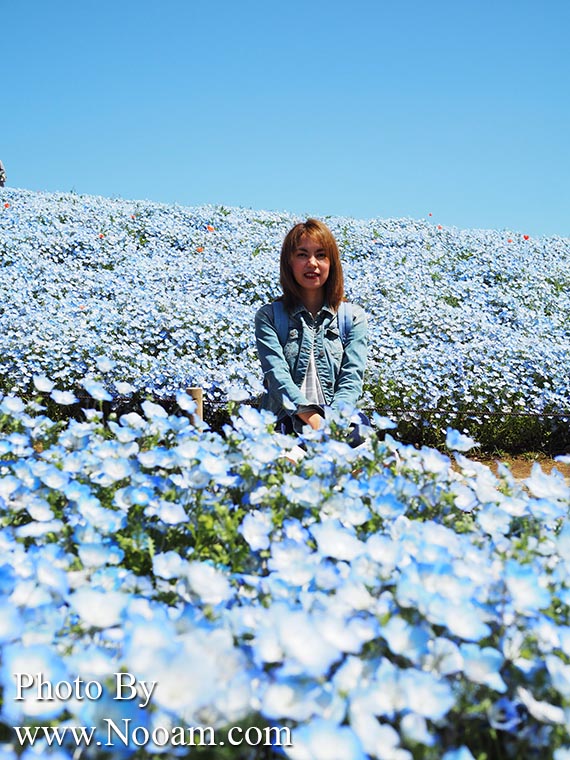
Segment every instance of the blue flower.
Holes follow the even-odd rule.
[[[366,760],[366,756],[359,740],[351,728],[346,726],[340,726],[336,723],[323,719],[317,719],[293,731],[291,748],[287,748],[287,755],[294,760]]]
[[[503,693],[507,690],[507,686],[504,681],[500,673],[504,660],[502,654],[497,650],[491,647],[486,647],[480,648],[475,644],[461,644],[460,650],[464,660],[463,666],[463,670],[466,676],[472,681],[486,685],[498,692]]]
[[[50,396],[57,404],[62,405],[71,405],[77,403],[79,400],[72,392],[68,391],[62,391],[55,389],[51,392]]]
[[[247,513],[238,530],[243,536],[253,551],[257,551],[269,548],[270,545],[269,536],[273,527],[271,513],[269,510],[262,511],[260,510],[254,510]]]
[[[464,452],[471,450],[472,448],[481,445],[477,443],[470,437],[461,433],[454,429],[448,427],[446,435],[446,447],[452,450]]]

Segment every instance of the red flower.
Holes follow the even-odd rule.
[[[4,208],[6,208],[6,209],[10,207],[10,203],[9,202],[5,202],[4,204]]]
[[[195,249],[197,250],[196,251],[200,253],[204,251],[204,248],[203,247],[199,247]]]
[[[100,237],[101,239],[104,238],[104,234],[102,233],[100,233],[99,235],[99,239]]]
[[[207,230],[209,231],[213,231],[216,229],[213,226],[208,224],[207,226]]]
[[[443,230],[442,226],[443,225],[439,225],[438,224],[437,229],[441,230],[442,228]]]
[[[507,241],[508,243],[512,243],[513,241],[510,237]]]
[[[524,240],[529,240],[529,235],[524,234],[526,235],[523,236]]]
[[[431,217],[432,215],[431,211],[428,215]]]
[[[136,215],[132,214],[131,215],[131,219],[133,219],[133,221],[136,217]]]

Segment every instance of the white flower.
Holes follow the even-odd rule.
[[[203,603],[212,605],[216,605],[228,600],[232,595],[232,589],[227,579],[222,572],[218,570],[211,565],[204,562],[193,561],[187,566],[186,573],[186,577],[191,588],[200,598]]]
[[[551,704],[543,701],[536,700],[528,689],[519,686],[517,689],[517,696],[525,706],[533,717],[540,722],[558,724],[564,724],[565,720],[565,714],[563,708]]]
[[[44,375],[34,375],[33,378],[34,385],[38,391],[43,392],[49,393],[54,388],[54,383],[48,378]]]
[[[106,628],[120,624],[128,599],[128,595],[115,591],[101,591],[94,589],[84,588],[76,591],[69,596],[69,602],[79,615],[83,624],[89,627]]]
[[[272,516],[269,510],[255,510],[247,513],[238,529],[253,551],[257,551],[262,549],[266,549],[270,546],[269,535],[273,527],[272,520]]]
[[[446,447],[450,449],[463,452],[468,451],[474,447],[481,445],[477,443],[470,437],[461,433],[454,429],[448,427],[446,435]]]
[[[71,405],[77,403],[79,400],[72,392],[68,391],[62,391],[55,389],[51,392],[50,396],[57,404],[62,405]]]

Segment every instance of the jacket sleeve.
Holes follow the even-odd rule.
[[[355,407],[362,394],[363,388],[363,381],[367,358],[368,335],[366,314],[362,308],[353,303],[353,322],[343,352],[343,356],[339,373],[336,380],[332,408],[338,408],[342,403]]]
[[[257,349],[264,376],[264,383],[268,393],[277,403],[283,405],[284,410],[289,414],[293,414],[308,405],[308,401],[293,381],[290,368],[283,351],[272,316],[272,308],[270,304],[259,309],[255,316],[255,333]]]

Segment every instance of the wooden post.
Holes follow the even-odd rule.
[[[194,416],[199,420],[203,420],[203,393],[202,388],[198,387],[191,387],[187,389],[188,396],[189,395],[192,397],[196,404],[196,411]]]

